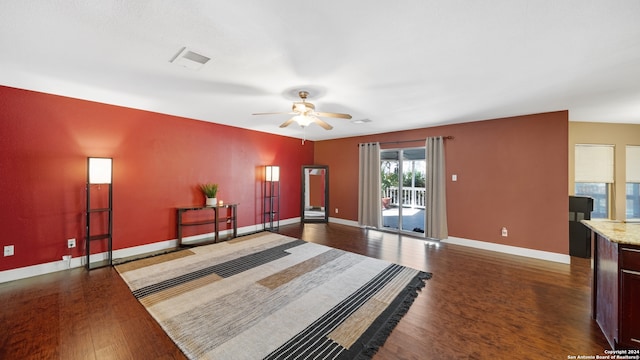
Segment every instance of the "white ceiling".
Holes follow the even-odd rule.
[[[3,0],[0,6],[0,84],[202,120],[288,136],[318,140],[425,127],[517,115],[568,109],[571,121],[640,123],[640,0],[489,0],[400,0],[390,1],[338,0],[235,0],[231,1],[193,0]],[[304,131],[295,124],[284,129],[278,127],[288,115],[251,116],[255,112],[288,111],[298,89],[311,90],[310,100],[318,111],[352,113],[354,120],[371,119],[370,123],[354,124],[345,119],[324,119],[335,127],[329,132],[313,124]],[[193,71],[169,62],[184,47],[213,59],[201,69]]]

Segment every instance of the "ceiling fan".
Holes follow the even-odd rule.
[[[288,127],[292,122],[297,122],[300,126],[305,127],[313,123],[315,123],[327,130],[331,130],[333,127],[329,124],[318,117],[328,117],[335,118],[352,119],[351,115],[347,114],[324,112],[319,112],[315,111],[315,106],[311,103],[306,101],[306,100],[310,92],[302,90],[297,93],[301,99],[301,101],[294,102],[292,108],[292,112],[287,112],[255,113],[251,115],[262,115],[285,114],[294,115],[293,117],[280,125],[281,128]]]

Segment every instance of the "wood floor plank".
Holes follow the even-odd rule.
[[[544,359],[565,358],[569,355],[589,355],[602,354],[609,346],[590,315],[590,292],[591,272],[589,259],[572,258],[572,264],[568,265],[446,244],[435,244],[411,238],[369,230],[351,231],[342,235],[343,226],[334,224],[325,225],[307,224],[303,227],[293,226],[281,228],[280,232],[309,241],[317,242],[431,272],[435,274],[374,359],[442,359],[465,358],[475,359],[510,358]]]
[[[590,317],[591,271],[590,259],[572,258],[571,266],[448,244],[428,242],[405,236],[335,224],[298,224],[279,227],[279,233],[434,273],[407,313],[400,321],[374,359],[379,360],[416,359],[566,359],[568,355],[601,355],[609,346],[597,325]],[[186,358],[134,297],[113,268],[91,270],[75,269],[7,283],[0,284],[0,303],[5,304],[0,312],[0,359],[182,359]]]

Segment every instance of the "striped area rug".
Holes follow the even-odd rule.
[[[384,341],[400,318],[407,310],[431,274],[387,262],[273,233],[261,233],[216,244],[189,249],[122,264],[115,267],[135,295],[188,358],[195,359],[350,359],[370,358]]]

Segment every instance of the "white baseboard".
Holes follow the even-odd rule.
[[[0,283],[12,281],[46,274],[85,266],[86,262],[84,256],[72,258],[70,261],[63,260],[40,264],[8,270],[0,271]],[[112,255],[114,259],[118,259],[137,256],[160,251],[174,249],[177,245],[177,239],[171,239],[143,245],[114,250]],[[257,224],[238,228],[237,231],[238,235],[253,233],[258,232],[263,230],[263,224]],[[213,233],[209,233],[186,237],[182,240],[186,243],[194,242],[200,239],[213,236]],[[92,254],[90,258],[90,262],[99,262],[107,259],[107,252]],[[280,220],[280,225],[296,224],[300,222],[300,217]],[[232,230],[219,231],[221,237],[227,236]]]
[[[296,224],[301,222],[301,217],[295,217],[297,218],[293,218],[282,220],[280,221],[280,225],[287,225]]]
[[[137,256],[142,254],[155,252],[169,249],[177,247],[177,238],[176,239],[163,241],[137,246],[115,250],[113,252],[113,258],[118,259]],[[106,252],[105,257],[106,259]]]
[[[357,221],[349,220],[338,218],[329,217],[329,222],[332,223],[340,224],[350,226],[356,227],[360,227]]]
[[[12,281],[35,276],[66,270],[77,267],[83,266],[82,260],[81,256],[76,258],[73,258],[69,261],[62,260],[53,262],[13,269],[0,272],[0,283]]]
[[[454,237],[450,237],[442,242],[515,255],[568,264],[570,263],[570,255],[561,254],[493,243]],[[14,269],[2,271],[0,273],[0,283],[12,281],[85,266],[85,257],[74,257],[70,261],[62,260]],[[176,248],[178,239],[172,239],[143,245],[120,249],[113,251],[113,258],[117,259],[131,257]],[[249,226],[238,228],[238,235],[263,231],[262,223]],[[356,221],[330,217],[328,222],[356,227],[360,227]],[[212,236],[212,234],[201,234],[183,239],[185,243],[193,242],[203,238]],[[106,260],[106,253],[91,254],[91,263]],[[301,219],[297,217],[279,221],[281,226],[300,223]],[[221,237],[229,234],[230,230],[220,231]]]
[[[566,264],[570,264],[571,258],[569,255],[525,248],[487,242],[454,237],[447,237],[449,238],[441,241],[441,242],[476,248],[486,250],[526,257],[544,260]],[[330,222],[356,227],[361,227],[356,221],[340,219],[338,218],[330,218]]]
[[[566,264],[570,264],[572,258],[568,255],[551,252],[518,247],[481,241],[467,239],[454,237],[449,237],[441,242],[464,246],[487,250],[515,255],[538,259],[561,263]]]

